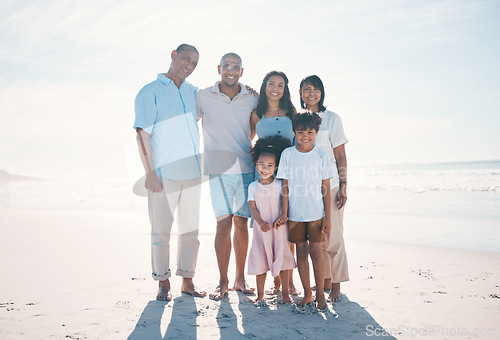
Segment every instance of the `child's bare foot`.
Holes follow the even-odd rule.
[[[195,287],[191,278],[183,278],[183,280],[181,288],[181,292],[192,295],[192,296],[197,297],[204,297],[208,294],[204,291],[198,291]]]
[[[269,289],[264,292],[268,295],[274,295],[278,294],[279,290],[280,292],[280,287],[273,284],[273,286]]]
[[[280,289],[276,289],[275,287],[272,287],[264,292],[268,295],[277,295],[280,291]]]
[[[224,297],[228,295],[228,283],[226,282],[221,282],[214,292],[209,295],[209,298],[213,300],[220,300],[224,298]]]
[[[281,281],[279,276],[275,276],[273,282],[273,286],[269,289],[265,291],[266,294],[271,295],[277,295],[280,290],[281,285]]]
[[[340,291],[340,283],[332,283],[331,288],[331,290],[329,294],[329,301],[333,302],[337,302],[341,300],[341,297],[342,295]]]
[[[160,301],[170,301],[172,298],[170,290],[170,284],[169,279],[167,279],[163,281],[159,281],[159,287],[156,299]]]
[[[285,294],[287,293],[282,292],[281,297],[282,297],[281,301],[282,299],[281,303],[286,304],[291,303],[292,301],[289,294]]]
[[[300,295],[300,293],[295,287],[292,281],[291,283],[290,281],[289,286],[289,294],[295,296]]]
[[[316,307],[320,310],[324,310],[328,308],[328,306],[326,300],[324,296],[320,297],[317,297],[316,300]]]
[[[255,290],[255,288],[253,288],[249,287],[244,279],[238,282],[235,282],[232,289],[235,291],[240,291],[245,294],[253,294]]]

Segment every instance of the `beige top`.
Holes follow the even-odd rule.
[[[239,83],[241,90],[232,100],[226,95],[219,91],[219,81],[213,86],[197,92],[196,99],[198,118],[202,118],[203,137],[205,161],[204,166],[204,173],[209,175],[220,174],[238,174],[254,172],[254,165],[249,152],[251,145],[250,134],[251,130],[250,121],[251,112],[256,108],[258,99],[247,90],[243,84]]]

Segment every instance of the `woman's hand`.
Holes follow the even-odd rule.
[[[343,207],[345,206],[347,199],[346,187],[347,187],[345,183],[341,183],[339,187],[339,189],[336,195],[336,200],[337,206],[339,210]]]

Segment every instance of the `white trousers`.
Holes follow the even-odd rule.
[[[178,227],[178,236],[177,269],[176,274],[185,278],[190,278],[194,277],[199,247],[198,233],[199,225],[200,197],[201,191],[201,178],[182,181],[173,181],[161,177],[162,188],[162,192],[158,193],[153,193],[148,190],[148,202],[149,214],[152,228],[151,235],[152,275],[155,280],[163,281],[171,276],[170,263],[170,236],[175,212],[176,214],[176,223]]]
[[[332,228],[329,233],[325,234],[322,245],[324,264],[325,279],[330,278],[332,283],[337,283],[349,281],[348,264],[343,235],[343,219],[344,207],[339,210],[336,203],[338,187],[332,188],[331,219],[331,224]]]

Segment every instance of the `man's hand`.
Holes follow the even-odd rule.
[[[155,172],[151,172],[146,175],[145,188],[150,191],[154,193],[161,192],[162,190],[161,183]]]
[[[259,95],[254,89],[247,85],[245,85],[245,88],[253,95],[258,98],[259,98]]]
[[[264,232],[266,232],[270,230],[271,228],[268,222],[264,221],[261,222],[263,223],[260,223],[261,230]]]
[[[329,219],[324,218],[322,228],[322,232],[324,233],[328,233],[331,229],[331,223]]]
[[[273,223],[273,227],[277,229],[278,228],[282,225],[284,225],[288,220],[288,218],[286,214],[283,214]]]
[[[345,206],[347,199],[346,186],[345,184],[341,184],[338,191],[336,195],[336,203],[339,210],[343,207]]]

